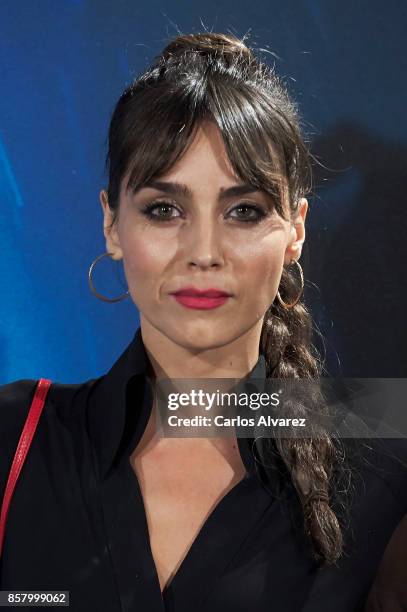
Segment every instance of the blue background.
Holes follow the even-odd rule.
[[[1,265],[0,336],[0,384],[22,378],[47,377],[60,382],[76,382],[104,374],[131,339],[140,321],[132,300],[111,304],[98,301],[88,289],[87,274],[91,260],[105,251],[99,190],[107,185],[104,167],[109,119],[115,103],[125,86],[178,34],[209,30],[251,35],[247,44],[267,50],[262,53],[286,80],[300,105],[307,131],[312,135],[314,156],[326,167],[315,166],[315,189],[307,219],[307,247],[301,260],[306,278],[306,300],[325,339],[326,363],[331,376],[406,376],[406,273],[407,265],[405,196],[407,123],[405,117],[407,60],[403,45],[407,23],[404,0],[342,2],[322,0],[287,2],[206,2],[200,5],[187,2],[75,1],[49,0],[16,2],[7,1],[0,8],[0,189]],[[106,257],[94,278],[100,292],[117,296],[124,289]]]

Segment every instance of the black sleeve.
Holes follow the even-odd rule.
[[[22,379],[0,386],[0,501],[2,502],[11,465],[24,424],[28,414],[38,381],[30,379]]]

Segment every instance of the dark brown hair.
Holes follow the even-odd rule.
[[[202,120],[214,121],[221,132],[229,158],[237,176],[272,195],[277,212],[286,220],[287,210],[294,216],[300,198],[310,193],[312,186],[311,156],[304,137],[298,108],[273,68],[262,62],[243,41],[232,35],[205,32],[200,34],[181,35],[172,40],[151,66],[123,92],[113,112],[109,132],[109,148],[106,162],[109,175],[108,198],[113,214],[112,224],[118,219],[120,189],[123,178],[128,175],[127,188],[135,190],[144,183],[168,171],[184,152]],[[333,563],[340,557],[343,547],[341,527],[331,504],[333,473],[341,458],[340,451],[328,433],[323,431],[313,438],[279,437],[272,441],[284,463],[301,505],[305,531],[310,538],[315,558],[320,562]],[[321,374],[321,365],[312,342],[313,320],[301,300],[288,310],[275,299],[265,314],[259,350],[267,362],[267,378],[318,380]],[[282,299],[287,303],[295,301],[299,291],[298,280],[289,269],[284,268],[279,289]],[[303,416],[316,405],[323,411],[322,395],[314,392],[307,401],[298,402],[292,409],[296,417]],[[265,450],[270,439],[259,441]]]

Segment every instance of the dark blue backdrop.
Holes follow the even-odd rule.
[[[407,24],[405,0],[382,2],[371,0],[344,3],[331,0],[246,2],[209,0],[195,7],[189,2],[74,1],[50,0],[17,2],[7,1],[0,8],[0,189],[1,265],[2,298],[0,302],[0,384],[19,378],[45,377],[68,383],[97,376],[106,371],[131,339],[140,319],[131,300],[110,305],[97,300],[88,290],[87,273],[91,261],[105,249],[98,192],[106,183],[104,164],[109,116],[121,91],[179,31],[229,31],[242,37],[250,29],[249,44],[274,52],[279,59],[264,53],[288,81],[295,97],[299,100],[308,131],[312,133],[314,154],[326,168],[315,167],[315,192],[307,219],[307,248],[302,259],[306,280],[306,299],[325,338],[328,371],[333,375],[406,377],[406,230],[405,195],[407,122],[405,118],[407,61],[403,42]],[[121,287],[112,275],[109,291],[120,293]]]

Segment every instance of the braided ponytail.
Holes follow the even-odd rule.
[[[312,543],[315,559],[320,562],[333,563],[340,557],[343,545],[341,529],[337,518],[330,506],[330,484],[336,462],[340,461],[340,454],[327,432],[320,432],[317,438],[275,437],[275,443],[279,453],[287,467],[302,505],[305,531]],[[264,320],[261,339],[261,351],[265,356],[268,369],[267,377],[282,379],[287,378],[299,378],[317,381],[320,374],[319,362],[311,344],[312,319],[304,304],[299,301],[291,308],[286,308],[276,301],[269,309]],[[291,405],[292,417],[308,416],[310,409],[317,407],[321,413],[323,405],[322,395],[315,392],[317,385],[315,381],[309,398],[302,398],[301,402]],[[292,295],[297,295],[296,282],[290,272],[284,271],[281,284],[285,287],[283,301],[291,303]],[[265,455],[267,451],[261,448],[260,453]],[[261,438],[259,444],[265,444]]]

